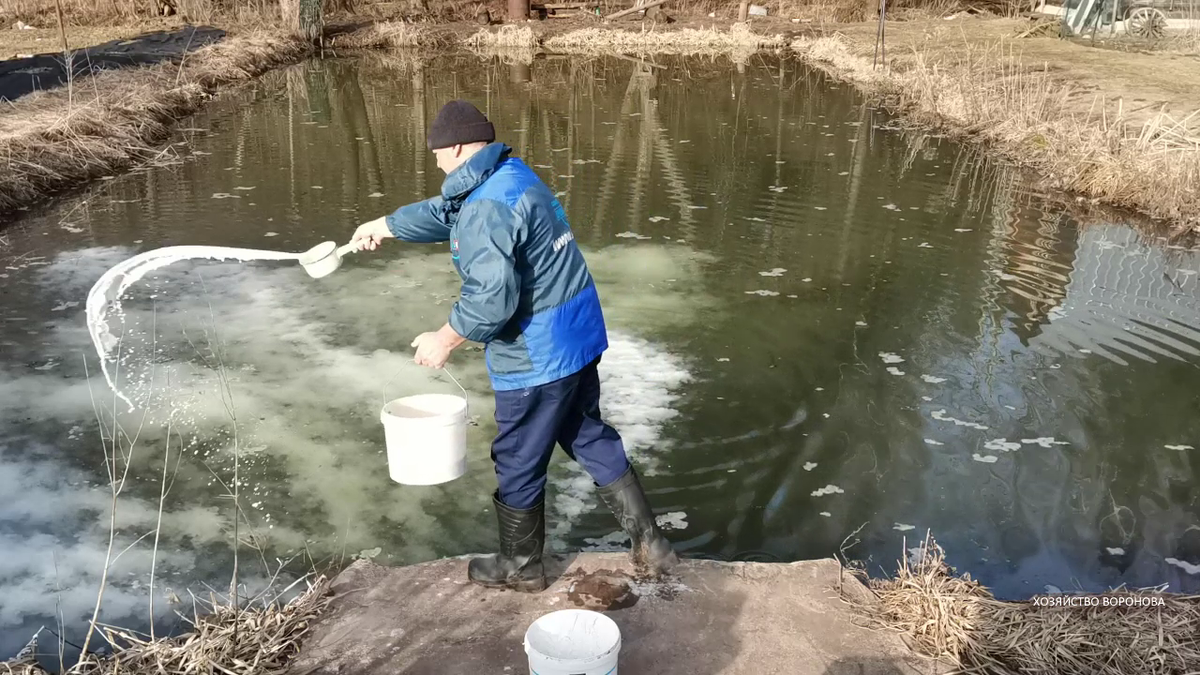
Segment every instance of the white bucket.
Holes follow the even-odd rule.
[[[408,485],[434,485],[454,480],[466,472],[466,448],[467,402],[464,397],[447,394],[423,394],[394,399],[383,405],[380,416],[385,432],[389,474],[395,482]]]
[[[524,644],[528,659],[530,675],[617,675],[618,658],[621,645],[620,629],[612,619],[602,613],[579,609],[565,609],[544,615],[531,624],[525,635]]]

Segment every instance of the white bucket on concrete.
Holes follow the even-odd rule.
[[[602,613],[579,609],[565,609],[544,615],[531,624],[525,635],[524,644],[531,675],[616,675],[621,644],[620,629],[613,620]]]
[[[452,481],[466,472],[466,448],[467,402],[464,396],[445,394],[422,394],[394,399],[383,405],[380,416],[385,431],[389,476],[397,483],[409,485],[432,485]]]

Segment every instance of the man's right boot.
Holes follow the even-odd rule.
[[[539,592],[547,587],[542,559],[545,535],[544,500],[532,508],[524,510],[512,508],[501,502],[497,491],[493,496],[498,523],[500,550],[499,554],[471,559],[468,566],[468,577],[471,582],[490,588],[506,588],[523,592]]]
[[[679,560],[670,543],[659,529],[649,503],[634,469],[631,465],[627,472],[611,484],[597,489],[600,495],[632,541],[631,557],[636,566],[657,575],[670,570]]]

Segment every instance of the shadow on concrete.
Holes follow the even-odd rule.
[[[70,71],[75,79],[82,78],[96,72],[133,66],[143,66],[166,62],[177,62],[186,53],[221,40],[227,34],[222,29],[206,26],[185,26],[177,30],[149,32],[126,40],[116,40],[72,51]],[[64,85],[68,80],[68,71],[62,52],[54,52],[0,62],[0,100],[11,101],[36,91],[50,89]]]

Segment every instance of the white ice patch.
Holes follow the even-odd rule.
[[[779,277],[786,273],[788,269],[782,268],[774,268],[767,271],[759,272],[758,275],[766,277]]]
[[[856,320],[855,325],[859,327],[867,327],[868,325],[866,322],[862,321],[857,321]]]
[[[1125,554],[1125,550],[1120,547],[1106,547],[1106,551],[1111,555],[1119,556]]]
[[[1034,445],[1038,445],[1044,448],[1051,448],[1056,445],[1067,445],[1070,443],[1063,441],[1058,441],[1051,437],[1038,437],[1040,438],[1025,439],[1021,439],[1021,444]]]
[[[905,373],[894,366],[891,366],[886,369],[888,373],[898,376],[903,376]]]
[[[934,446],[942,446],[945,444],[934,439],[926,438],[925,437],[924,441],[927,445]]]
[[[749,291],[745,291],[745,294],[752,295],[756,295],[766,297],[778,296],[781,293],[774,291],[760,289],[760,290]]]
[[[1164,445],[1164,448],[1171,450],[1181,451],[1194,450],[1195,448],[1190,445]]]
[[[818,497],[831,494],[839,494],[844,493],[844,489],[832,484],[830,484],[813,492],[812,491],[811,496]]]
[[[630,231],[627,231],[614,235],[619,238],[628,238],[640,240],[647,240],[652,238],[650,236],[642,235],[635,232]]]
[[[806,462],[803,466],[804,471],[811,471],[819,465],[814,462]]]
[[[656,223],[670,220],[669,218],[662,216],[652,216],[647,219],[651,222]]]
[[[908,531],[915,529],[915,526],[908,524],[900,523],[898,522],[894,524],[892,529],[903,532]]]
[[[887,352],[880,352],[878,355],[885,364],[895,364],[904,362],[903,358],[893,353]]]
[[[831,517],[832,513],[825,511],[821,511],[823,512],[819,512],[819,515],[823,517]]]
[[[1008,452],[1019,450],[1021,446],[1021,444],[1017,442],[1011,442],[1004,438],[988,440],[984,445],[985,449],[997,451]]]
[[[987,426],[977,423],[960,420],[954,417],[947,416],[947,409],[941,409],[931,413],[932,418],[939,421],[950,422],[958,426],[963,426],[980,430],[988,430]]]
[[[657,516],[656,521],[659,527],[665,530],[682,530],[687,528],[686,513],[681,511],[676,511]]]
[[[995,463],[999,460],[995,455],[981,455],[977,453],[973,453],[972,458],[975,461],[983,463]]]
[[[926,374],[924,374],[920,377],[923,381],[931,384],[938,384],[943,383],[947,381],[947,379]]]
[[[901,211],[900,207],[894,204],[890,203],[888,204],[883,205],[883,208],[895,211]]]
[[[1180,568],[1186,573],[1190,575],[1200,575],[1200,565],[1196,564],[1192,564],[1186,561],[1180,560],[1173,557],[1168,557],[1163,560],[1169,564]]]

